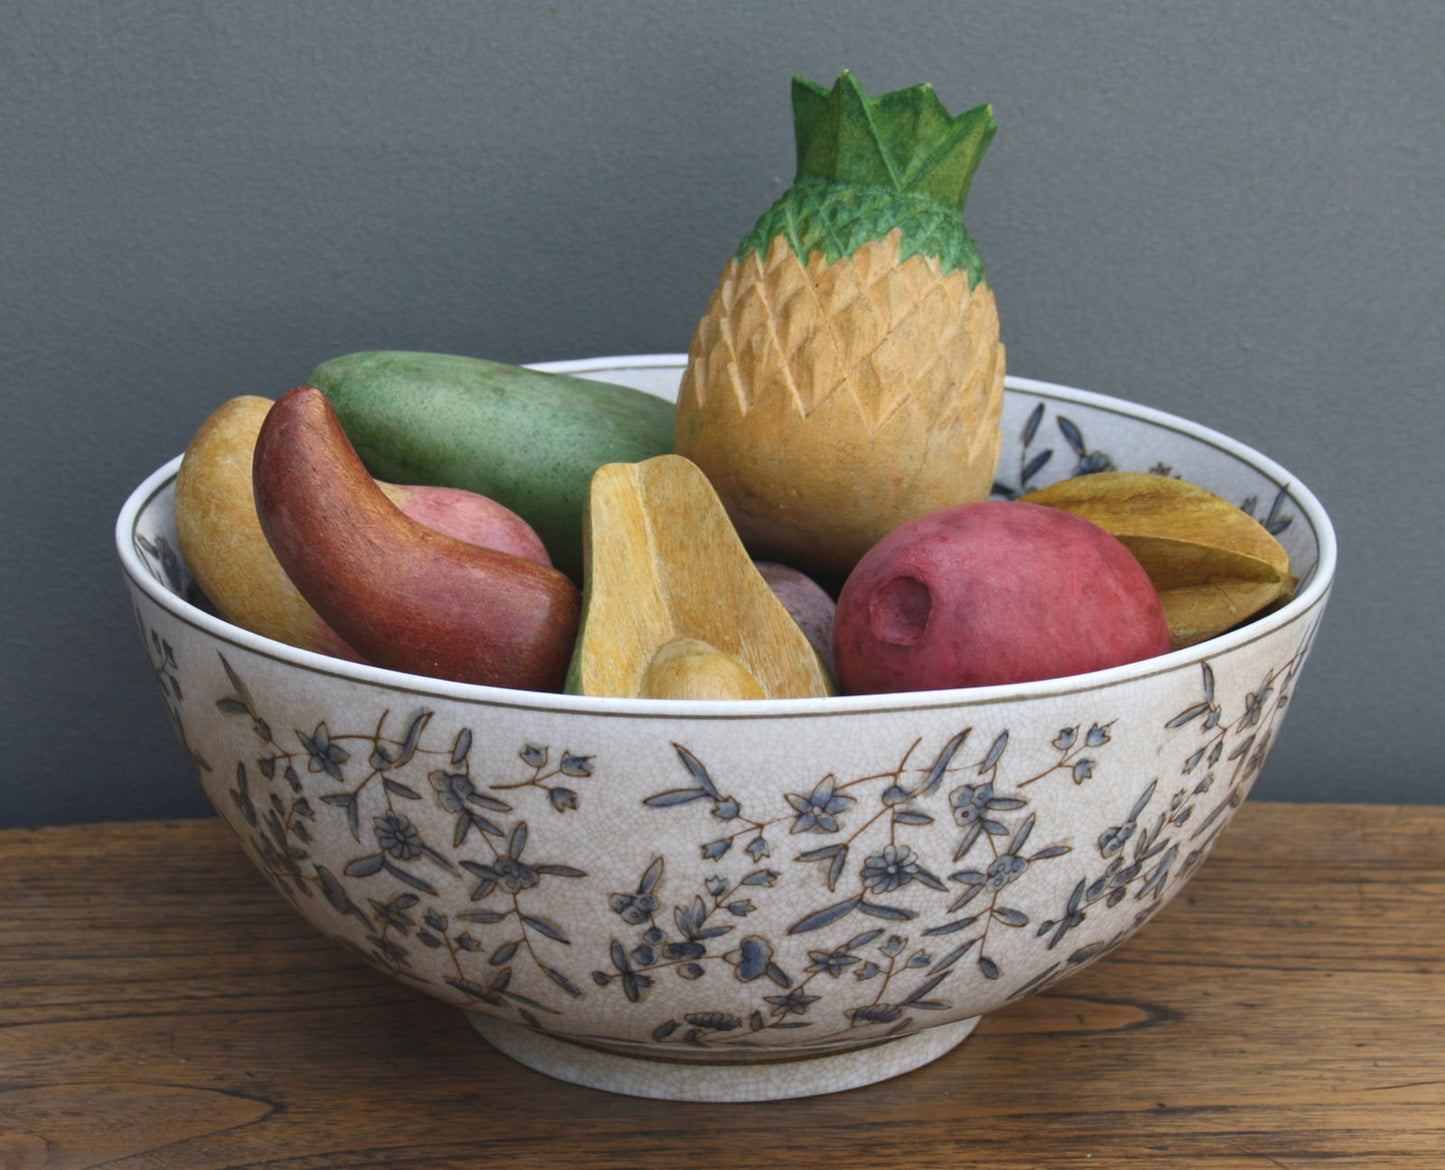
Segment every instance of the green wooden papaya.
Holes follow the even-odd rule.
[[[397,482],[458,487],[486,495],[522,516],[541,535],[555,566],[579,581],[582,576],[582,525],[591,475],[603,464],[639,462],[673,450],[673,403],[631,388],[456,355],[399,351],[368,351],[333,358],[314,369],[306,381],[326,395],[354,447],[374,477]]]

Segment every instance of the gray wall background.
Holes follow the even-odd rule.
[[[1002,127],[976,180],[967,218],[998,293],[1012,372],[1112,393],[1196,418],[1266,451],[1312,486],[1336,519],[1343,559],[1330,615],[1257,795],[1276,799],[1435,802],[1445,798],[1439,736],[1441,665],[1442,307],[1445,303],[1445,4],[1386,0],[1204,3],[1079,0],[1007,4],[946,0],[808,0],[252,3],[0,2],[0,336],[5,410],[0,452],[7,515],[0,634],[0,825],[199,815],[208,812],[154,692],[111,551],[112,518],[126,494],[228,396],[281,393],[323,358],[367,347],[434,349],[515,361],[684,349],[725,256],[791,176],[790,76],[828,81],[847,66],[872,93],[929,80],[952,110],[991,100]]]

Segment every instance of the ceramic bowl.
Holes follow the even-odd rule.
[[[845,1089],[909,1071],[958,1045],[982,1015],[1050,986],[1110,952],[1163,908],[1194,873],[1257,779],[1292,697],[1327,600],[1336,558],[1331,523],[1315,497],[1284,468],[1237,442],[1189,421],[1097,394],[1011,377],[998,491],[1005,496],[1107,466],[1180,475],[1237,502],[1280,537],[1302,581],[1295,598],[1279,610],[1204,644],[1121,668],[1009,687],[787,701],[699,702],[591,698],[460,685],[332,660],[234,628],[208,610],[179,554],[172,511],[176,458],[141,483],[118,516],[117,547],[156,682],[207,795],[259,870],[305,919],[383,973],[463,1009],[474,1028],[502,1053],[559,1078],[624,1093],[701,1101],[779,1098]],[[548,364],[552,368],[674,395],[684,358],[665,355]]]

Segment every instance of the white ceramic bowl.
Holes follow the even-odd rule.
[[[1044,988],[1106,954],[1162,908],[1197,868],[1259,775],[1322,615],[1336,563],[1332,525],[1314,496],[1284,469],[1234,440],[1179,418],[1088,392],[1012,378],[1008,383],[1000,481],[1006,493],[1105,466],[1175,473],[1240,503],[1279,534],[1302,581],[1295,599],[1272,614],[1202,645],[1117,669],[1017,686],[893,695],[755,702],[640,701],[543,694],[455,684],[332,660],[251,634],[212,616],[179,555],[172,510],[177,458],[149,477],[127,501],[118,519],[117,546],[155,678],[209,798],[261,872],[315,926],[382,971],[465,1010],[477,1030],[504,1053],[562,1079],[636,1095],[715,1100],[776,1098],[849,1088],[908,1071],[957,1045],[983,1014]],[[546,365],[673,396],[684,358],[667,355]]]

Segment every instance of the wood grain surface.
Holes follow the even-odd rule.
[[[569,673],[568,690],[590,695],[688,699],[796,698],[827,695],[832,690],[826,672],[802,630],[755,567],[710,482],[693,463],[670,453],[634,464],[607,464],[594,473],[588,497],[586,598],[582,627]]]
[[[1191,885],[1136,938],[1071,980],[987,1019],[962,1046],[930,1066],[883,1084],[824,1097],[763,1104],[699,1105],[635,1100],[559,1083],[510,1062],[477,1039],[457,1012],[383,978],[313,932],[256,875],[218,821],[117,824],[0,832],[0,1170],[189,1170],[254,1167],[282,1170],[681,1167],[775,1168],[1086,1167],[1096,1170],[1166,1166],[1221,1170],[1313,1167],[1442,1170],[1445,1148],[1445,808],[1247,804]]]

